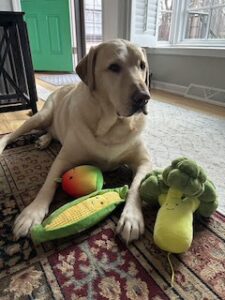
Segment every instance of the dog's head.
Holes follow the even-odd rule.
[[[91,91],[112,103],[118,115],[125,117],[127,117],[139,112],[147,113],[146,106],[150,98],[149,85],[149,68],[146,54],[144,49],[140,48],[129,42],[121,39],[118,39],[103,43],[95,47],[90,49],[89,53],[81,60],[76,69],[77,73],[85,84],[88,86]]]

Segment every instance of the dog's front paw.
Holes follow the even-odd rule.
[[[15,222],[13,232],[16,240],[21,237],[26,236],[31,228],[35,225],[40,224],[43,220],[45,216],[48,212],[48,208],[44,205],[38,204],[34,202],[33,202],[25,208],[16,219]]]
[[[52,140],[52,138],[50,134],[48,132],[47,134],[40,136],[38,140],[35,143],[35,147],[39,149],[40,150],[42,150],[48,147],[50,144]]]
[[[135,240],[139,239],[140,237],[144,232],[144,221],[142,212],[140,208],[127,204],[124,209],[117,226],[117,233],[121,233],[120,234],[127,244],[132,241]]]

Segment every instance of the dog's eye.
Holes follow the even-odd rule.
[[[141,61],[140,66],[140,67],[143,71],[145,68],[145,62],[143,61]]]
[[[109,65],[108,69],[113,72],[115,73],[119,73],[121,70],[121,66],[117,64],[112,64],[110,65]]]

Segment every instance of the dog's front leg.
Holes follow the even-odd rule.
[[[48,212],[50,204],[53,198],[55,191],[57,187],[57,183],[54,180],[62,175],[62,173],[74,166],[77,163],[69,159],[61,150],[52,165],[45,182],[35,199],[22,211],[15,221],[15,225],[13,231],[16,239],[20,238],[19,237],[27,235],[31,227],[37,224],[40,224],[45,216]]]
[[[144,148],[140,146],[141,147],[134,152],[131,157],[132,161],[129,159],[127,162],[133,170],[134,174],[134,178],[129,191],[125,206],[117,226],[117,233],[120,233],[123,239],[128,243],[139,238],[144,232],[144,221],[142,212],[141,201],[139,195],[139,186],[141,181],[147,173],[151,171],[152,167],[149,157],[147,153]]]

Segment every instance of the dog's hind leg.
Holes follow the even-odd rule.
[[[31,131],[35,129],[43,129],[47,128],[50,124],[52,119],[52,110],[53,112],[52,104],[51,102],[47,103],[46,101],[46,104],[41,111],[34,115],[29,119],[22,124],[23,125],[13,132],[3,136],[0,140],[0,154],[1,154],[6,146],[11,142],[15,140],[20,136]]]

